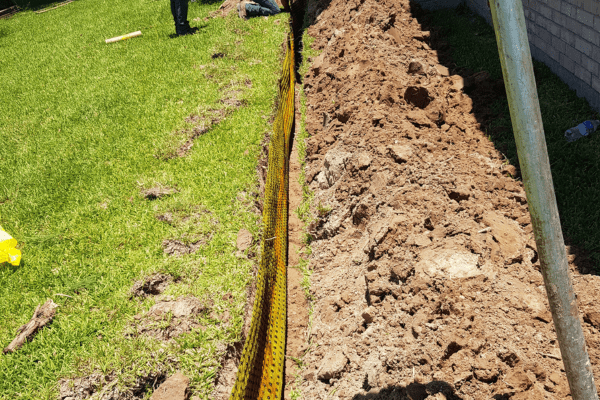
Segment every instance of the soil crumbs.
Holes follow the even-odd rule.
[[[316,39],[313,47],[323,51],[313,62],[304,82],[307,99],[307,128],[312,137],[307,142],[307,180],[315,194],[312,211],[320,218],[308,228],[314,238],[310,260],[315,313],[311,334],[311,351],[304,360],[302,393],[306,399],[563,399],[570,396],[542,279],[523,184],[513,179],[515,167],[503,166],[504,158],[486,138],[472,112],[473,99],[464,93],[465,81],[440,65],[435,51],[426,43],[433,39],[411,15],[408,0],[316,0],[308,3],[309,18],[319,16],[307,32]],[[600,319],[592,306],[600,285],[598,276],[582,275],[574,268],[579,261],[572,254],[569,258],[596,382],[600,379]],[[484,77],[471,78],[480,84]]]

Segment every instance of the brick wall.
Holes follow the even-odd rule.
[[[533,58],[545,64],[572,89],[576,91],[577,95],[587,99],[592,108],[600,112],[600,0],[522,0],[531,53]],[[482,16],[492,25],[491,12],[487,4],[487,0],[466,0],[467,5],[476,13]],[[414,0],[424,8],[429,9],[452,8],[457,5],[457,0]]]

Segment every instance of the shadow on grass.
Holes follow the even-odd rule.
[[[8,36],[10,32],[9,31],[7,27],[0,26],[0,39],[1,39]]]
[[[20,9],[25,10],[31,10],[36,11],[47,7],[54,4],[58,4],[64,1],[48,0],[12,0]]]
[[[587,119],[600,119],[600,115],[592,109],[584,98],[580,98],[543,63],[533,60],[533,65],[544,129],[563,233],[566,243],[570,244],[570,251],[579,262],[575,262],[582,273],[600,272],[600,209],[595,202],[600,196],[600,187],[597,183],[600,171],[600,132],[573,143],[567,143],[563,132]],[[469,76],[480,71],[488,71],[490,79],[464,92],[473,100],[473,114],[497,149],[518,169],[519,164],[494,31],[484,18],[472,13],[464,3],[455,9],[447,9],[428,13],[417,4],[411,2],[411,12],[421,25],[423,30],[431,31],[431,48],[437,50],[440,63],[448,68],[451,75]],[[521,179],[518,171],[516,179]]]

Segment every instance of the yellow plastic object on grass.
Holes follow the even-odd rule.
[[[15,248],[18,242],[11,236],[0,226],[0,264],[8,262],[14,266],[18,266],[20,264],[21,256],[21,251]]]

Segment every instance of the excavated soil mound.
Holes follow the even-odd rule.
[[[473,100],[463,91],[472,86],[501,91],[482,74],[467,79],[451,75],[428,45],[433,39],[412,16],[406,0],[327,0],[308,2],[309,17],[318,17],[308,31],[316,39],[314,46],[323,52],[315,59],[304,81],[307,98],[307,128],[311,136],[307,143],[307,181],[315,193],[313,206],[319,218],[309,228],[314,237],[310,262],[315,311],[311,334],[313,350],[305,357],[303,395],[309,399],[563,399],[570,396],[543,283],[523,185],[508,175],[518,174],[486,137],[472,112]],[[579,258],[569,256],[584,329],[596,379],[600,379],[600,315],[594,311],[595,295],[600,289],[599,277],[580,274],[575,267]]]

